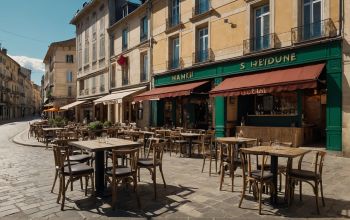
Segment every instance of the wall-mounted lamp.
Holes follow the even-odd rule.
[[[229,21],[230,20],[226,18],[225,20],[224,18],[224,23],[230,24],[231,26],[231,28],[236,28],[237,26],[237,25]]]

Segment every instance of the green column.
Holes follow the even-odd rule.
[[[151,101],[152,109],[152,126],[160,126],[164,125],[164,102],[161,100],[157,101]]]
[[[326,127],[327,137],[327,150],[340,151],[342,150],[342,58],[334,59],[328,60],[326,65],[327,75],[327,92],[326,119],[327,123]],[[337,48],[331,48],[330,51],[331,54],[337,51]]]
[[[224,137],[225,135],[225,114],[226,110],[225,99],[223,96],[217,96],[219,97],[215,97],[215,125],[216,137]],[[224,80],[220,77],[221,78],[215,78],[215,86],[219,84]]]

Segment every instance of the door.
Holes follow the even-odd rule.
[[[179,42],[179,38],[174,38],[172,41],[172,68],[178,68],[179,66],[179,52],[180,54],[179,45],[180,47]]]
[[[174,26],[178,24],[179,24],[180,20],[179,17],[180,19],[179,12],[180,8],[179,7],[179,0],[172,0],[172,4],[171,13],[172,17],[171,18],[171,22],[172,26]]]
[[[198,2],[198,10],[199,14],[201,14],[207,12],[209,9],[209,0],[197,0]]]
[[[322,0],[304,0],[303,11],[303,24],[304,28],[303,33],[303,40],[306,40],[319,37],[322,35],[322,28],[321,24],[322,18]]]
[[[254,43],[254,50],[260,50],[269,48],[270,44],[269,31],[270,33],[270,18],[269,5],[265,5],[256,9],[255,10],[255,32],[254,34],[255,38]]]

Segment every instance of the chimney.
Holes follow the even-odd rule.
[[[1,49],[3,54],[6,55],[7,55],[7,49],[3,48]]]

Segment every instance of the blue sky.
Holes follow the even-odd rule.
[[[83,3],[88,0],[1,0],[0,27],[0,43],[8,50],[8,54],[10,55],[21,64],[32,69],[32,80],[36,83],[40,85],[40,80],[43,73],[43,68],[42,61],[51,42],[59,41],[69,39],[75,36],[75,30],[74,26],[68,23],[77,10],[81,8]]]

